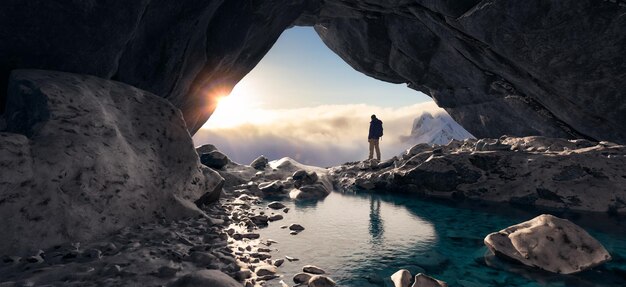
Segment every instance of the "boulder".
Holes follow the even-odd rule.
[[[183,276],[171,283],[166,286],[171,287],[196,287],[200,286],[223,287],[240,287],[241,283],[238,282],[232,278],[222,272],[218,270],[200,270]]]
[[[221,169],[222,168],[229,163],[229,160],[227,156],[221,152],[216,150],[210,152],[201,154],[200,159],[201,163],[209,167],[217,169]]]
[[[159,218],[175,219],[203,214],[193,202],[208,193],[213,200],[219,196],[221,177],[200,163],[180,111],[164,99],[125,84],[89,76],[39,70],[17,70],[11,74],[6,105],[7,131],[0,133],[0,222],[4,233],[0,238],[0,254],[20,253],[70,242],[82,242],[94,239],[127,226],[132,226]]]
[[[408,270],[404,269],[401,269],[395,273],[390,277],[394,285],[394,287],[409,287],[412,278],[411,274]]]
[[[282,194],[284,190],[284,186],[282,185],[281,181],[277,180],[275,181],[262,183],[258,185],[259,190],[263,193],[264,196],[280,195]]]
[[[264,156],[262,155],[258,157],[250,163],[250,166],[258,170],[263,170],[267,167],[269,160]]]
[[[447,283],[443,281],[439,280],[436,279],[421,273],[418,273],[415,277],[415,281],[412,286],[413,287],[448,287]]]
[[[201,146],[195,148],[198,155],[199,155],[212,152],[212,151],[216,151],[218,150],[216,146],[212,144],[205,144]]]
[[[321,183],[317,183],[317,184],[302,186],[296,189],[292,189],[289,194],[289,197],[296,200],[306,200],[321,199],[327,196],[331,191],[326,188],[326,186]]]
[[[319,275],[314,275],[309,279],[308,284],[309,287],[332,287],[336,286],[336,283],[331,279],[325,276]]]
[[[504,229],[498,232],[489,234],[484,240],[486,246],[494,253],[499,256],[516,261],[528,266],[535,267],[551,272],[563,274],[571,274],[583,271],[611,260],[611,256],[602,244],[588,234],[585,230],[569,221],[548,214],[544,214],[530,220]]]

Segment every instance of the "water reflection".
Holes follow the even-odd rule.
[[[381,203],[380,199],[378,198],[371,197],[370,200],[369,228],[369,231],[372,237],[371,243],[376,244],[381,244],[382,242],[384,231],[383,220],[380,215]]]

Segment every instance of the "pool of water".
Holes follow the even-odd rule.
[[[613,261],[598,268],[575,275],[557,275],[503,261],[491,255],[483,244],[483,238],[490,233],[532,218],[539,214],[509,207],[497,208],[486,206],[456,206],[446,203],[420,199],[407,195],[380,193],[341,193],[335,192],[322,201],[299,203],[288,201],[282,202],[291,209],[284,219],[259,230],[263,238],[270,238],[279,242],[270,247],[277,249],[271,253],[275,259],[286,256],[297,257],[300,261],[286,262],[280,269],[286,282],[293,283],[290,279],[308,263],[322,268],[341,286],[392,286],[389,276],[401,268],[410,270],[412,274],[423,272],[446,282],[451,286],[475,287],[484,286],[626,286],[626,228],[620,219],[615,217],[582,215],[572,216],[561,214],[554,215],[566,217],[582,226],[601,242],[613,256]],[[307,229],[297,235],[290,235],[288,229],[279,228],[292,223],[299,223]]]

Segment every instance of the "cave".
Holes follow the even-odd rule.
[[[623,216],[626,212],[626,98],[623,93],[626,87],[626,2],[622,0],[438,0],[192,0],[184,1],[150,0],[124,1],[5,0],[0,3],[0,222],[0,282],[15,285],[81,285],[94,278],[94,285],[217,286],[258,286],[257,282],[277,279],[276,267],[294,268],[298,259],[286,254],[280,263],[270,257],[270,242],[258,227],[269,226],[286,238],[317,238],[314,229],[325,217],[310,216],[306,227],[296,223],[280,227],[272,222],[333,202],[336,213],[350,215],[351,203],[359,203],[361,232],[382,246],[394,216],[385,215],[386,208],[410,207],[402,218],[425,217],[412,223],[424,228],[429,250],[418,250],[416,277],[442,287],[446,284],[421,273],[426,270],[448,281],[461,278],[500,284],[545,282],[546,272],[560,284],[616,286],[623,282],[624,234]],[[405,85],[428,96],[476,138],[440,145],[418,144],[393,157],[352,162],[326,168],[305,165],[289,158],[272,161],[261,155],[249,164],[235,163],[211,144],[195,148],[191,138],[214,113],[220,96],[228,93],[255,67],[286,29],[297,26],[313,27],[326,46],[357,71],[378,80]],[[295,283],[336,285],[312,265],[290,271]],[[335,230],[347,250],[366,241],[348,237],[356,229],[352,221]],[[522,256],[510,246],[541,240],[538,256]],[[583,229],[608,224],[600,239],[609,241],[608,250]],[[396,257],[392,252],[372,255],[386,269]],[[418,228],[409,227],[390,237],[410,240]],[[467,255],[453,277],[444,269],[458,263],[458,254]],[[524,264],[501,268],[497,257]],[[355,287],[383,279],[361,276]],[[493,272],[508,276],[502,283],[494,279]],[[604,264],[600,273],[581,271]],[[333,248],[330,239],[314,246]],[[436,238],[455,248],[441,248]],[[391,276],[412,277],[401,270]],[[262,238],[264,247],[249,242]],[[251,270],[240,269],[244,259]],[[619,260],[612,265],[610,252]],[[307,277],[296,278],[301,269]]]
[[[623,1],[533,1],[521,3],[470,0],[458,1],[272,1],[254,2],[238,1],[188,1],[183,4],[151,1],[128,3],[33,1],[6,1],[0,4],[3,12],[0,28],[4,39],[0,45],[0,78],[3,85],[13,69],[42,69],[81,73],[124,82],[165,98],[182,110],[189,130],[193,134],[210,116],[216,105],[214,93],[228,91],[254,67],[286,28],[293,26],[313,26],[326,45],[356,70],[377,79],[393,83],[403,83],[430,96],[458,122],[477,137],[485,137],[541,135],[555,137],[606,140],[621,143],[626,141],[624,91],[624,18],[619,16],[625,7]],[[5,87],[0,102],[6,102]]]

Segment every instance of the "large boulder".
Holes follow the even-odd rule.
[[[193,202],[205,195],[219,194],[223,180],[217,173],[200,164],[181,113],[166,100],[128,85],[95,77],[40,70],[18,70],[11,73],[6,110],[7,131],[0,133],[0,224],[3,234],[0,238],[0,254],[17,253],[64,243],[90,240],[121,228],[160,218],[172,219],[203,214]]]
[[[611,256],[602,244],[588,234],[585,230],[569,221],[548,214],[544,214],[525,222],[511,226],[500,231],[487,235],[484,241],[486,246],[496,255],[517,261],[525,265],[542,269],[547,271],[564,274],[570,274],[583,271],[611,260]]]
[[[218,150],[214,150],[209,152],[200,154],[200,159],[201,163],[209,167],[217,169],[221,169],[222,168],[230,162],[229,158],[224,154]]]

